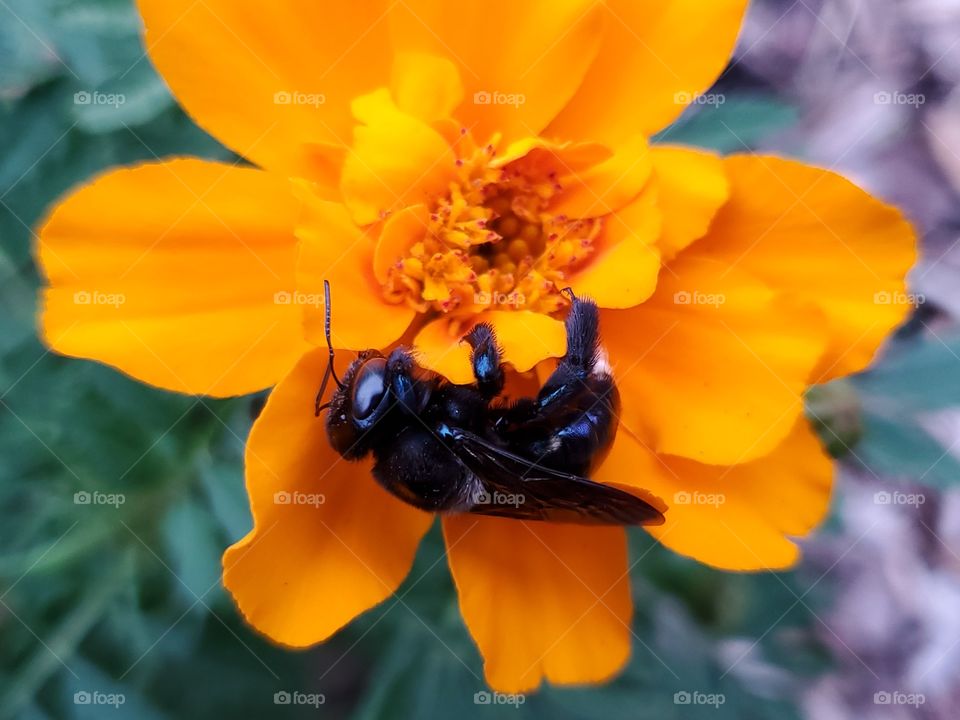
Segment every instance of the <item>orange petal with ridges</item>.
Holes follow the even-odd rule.
[[[646,303],[630,310],[601,312],[601,337],[608,350],[623,401],[621,422],[658,452],[683,456],[708,464],[737,464],[761,457],[780,444],[804,409],[802,395],[827,344],[822,315],[816,306],[796,304],[745,273],[716,262],[683,255],[661,271],[656,292]]]
[[[697,95],[707,90],[723,70],[732,54],[748,0],[672,0],[666,3],[647,0],[608,0],[604,5],[606,20],[601,50],[576,94],[544,133],[549,136],[564,139],[590,139],[604,142],[614,147],[636,134],[652,135],[676,119]]]
[[[793,161],[761,156],[732,156],[724,162],[733,187],[730,201],[718,214],[707,236],[690,247],[690,252],[706,255],[750,272],[774,288],[820,306],[826,318],[832,345],[813,378],[817,383],[861,370],[871,362],[879,345],[914,309],[906,295],[906,275],[917,259],[916,234],[899,210],[874,198],[844,178],[832,172]]]
[[[448,119],[463,99],[463,88],[456,65],[446,58],[422,53],[399,53],[394,60],[391,76],[391,92],[398,108],[402,111],[426,123]]]
[[[522,160],[526,163],[539,163],[545,167],[547,172],[553,170],[560,174],[564,171],[568,173],[575,173],[584,171],[611,158],[614,153],[602,144],[590,142],[558,142],[539,137],[530,136],[511,142],[491,160],[490,166],[497,168]]]
[[[615,309],[631,308],[647,300],[655,290],[661,265],[660,253],[656,245],[662,223],[655,190],[649,189],[629,205],[604,219],[604,230],[588,263],[583,269],[570,277],[569,284],[576,294],[591,298],[601,307]]]
[[[526,0],[520,3],[510,0],[464,0],[455,4],[442,0],[407,0],[393,7],[390,17],[394,50],[401,52],[416,52],[447,57],[457,65],[465,89],[465,99],[456,112],[456,118],[482,142],[496,133],[502,133],[507,141],[538,134],[573,95],[597,52],[602,35],[602,3],[597,0]]]
[[[179,392],[225,396],[250,393],[277,383],[308,347],[303,340],[300,309],[292,303],[296,243],[293,230],[300,207],[285,181],[258,170],[190,159],[177,160],[110,171],[61,200],[39,232],[38,260],[50,286],[44,291],[41,329],[45,342],[60,353],[103,361],[145,382]]]
[[[698,149],[659,145],[653,147],[651,152],[654,168],[654,179],[652,183],[658,190],[658,206],[663,218],[662,231],[657,243],[665,259],[671,259],[697,239],[706,235],[712,221],[730,195],[730,184],[727,179],[723,161],[719,156]]]
[[[557,686],[605,681],[622,669],[629,656],[632,613],[625,532],[620,528],[602,528],[507,520],[498,518],[463,515],[443,517],[444,536],[463,617],[483,657],[486,680],[492,688],[508,694],[536,689],[544,678]]]
[[[643,136],[636,136],[620,146],[610,158],[589,168],[578,171],[574,169],[565,177],[561,167],[560,184],[563,189],[551,202],[550,211],[555,214],[562,214],[572,218],[592,218],[615,212],[628,204],[636,198],[649,180],[653,167],[649,145]]]
[[[239,154],[270,170],[335,183],[327,174],[329,162],[315,154],[327,155],[349,145],[353,120],[349,109],[353,98],[387,83],[392,59],[389,47],[386,0],[349,4],[307,3],[296,0],[276,0],[268,4],[251,0],[137,0],[146,28],[145,43],[149,56],[182,105],[201,126]]]
[[[301,185],[297,190],[306,201],[306,215],[295,231],[301,243],[297,267],[297,286],[309,301],[304,306],[305,335],[315,344],[325,344],[325,309],[323,303],[324,279],[331,284],[331,336],[335,347],[359,351],[370,348],[385,348],[401,336],[414,318],[415,311],[407,305],[386,303],[382,288],[374,273],[375,233],[379,226],[361,229],[354,224],[346,207],[341,204],[316,198]]]
[[[432,522],[432,516],[406,505],[380,488],[370,474],[370,462],[348,463],[329,447],[322,418],[314,418],[314,396],[327,363],[325,349],[309,353],[272,393],[248,440],[245,459],[247,486],[254,518],[254,530],[226,551],[223,559],[224,583],[248,623],[273,640],[293,647],[304,647],[324,640],[363,612],[389,597],[408,574],[419,542]]]
[[[455,172],[455,155],[443,136],[422,121],[399,110],[385,88],[354,101],[354,113],[360,123],[354,130],[354,141],[345,161],[340,185],[345,204],[349,207],[356,223],[362,225],[376,222],[392,210],[419,203],[429,204],[447,190]]]
[[[791,538],[805,536],[822,521],[829,508],[834,466],[804,418],[800,418],[779,446],[764,457],[736,466],[707,465],[681,458],[654,455],[626,433],[620,432],[608,457],[596,474],[596,480],[644,487],[661,497],[669,505],[664,525],[645,528],[663,544],[675,551],[718,568],[730,570],[756,570],[789,568],[797,561],[800,552]]]
[[[538,313],[526,311],[487,311],[472,318],[467,322],[451,322],[451,318],[441,318],[426,325],[416,336],[414,347],[418,364],[441,374],[457,385],[475,382],[469,360],[470,354],[469,344],[461,341],[464,335],[478,322],[490,322],[494,327],[498,342],[503,352],[503,360],[521,372],[526,372],[548,357],[561,357],[566,351],[566,336],[563,322]]]
[[[429,226],[429,215],[425,205],[415,205],[395,212],[383,223],[383,227],[375,247],[373,263],[374,274],[378,281],[382,283],[387,282],[389,269],[408,254],[412,246],[424,238]]]

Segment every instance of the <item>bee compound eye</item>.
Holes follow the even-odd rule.
[[[355,379],[352,394],[352,411],[355,418],[359,420],[367,419],[379,405],[386,391],[386,358],[378,357],[367,360],[360,368]]]

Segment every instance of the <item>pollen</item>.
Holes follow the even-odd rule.
[[[505,310],[529,310],[549,314],[559,313],[569,302],[560,291],[569,283],[570,274],[590,257],[602,228],[602,219],[571,219],[551,212],[551,201],[564,189],[555,168],[533,153],[522,159],[502,165],[496,162],[499,136],[482,145],[475,142],[468,132],[463,131],[458,146],[455,180],[450,183],[448,192],[431,208],[425,236],[391,267],[383,289],[388,300],[407,303],[420,312],[473,313],[488,309]]]

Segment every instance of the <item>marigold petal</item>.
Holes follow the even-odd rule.
[[[354,102],[354,112],[360,124],[354,130],[354,143],[345,160],[340,188],[357,224],[363,225],[375,222],[392,210],[406,206],[430,201],[446,191],[455,171],[455,155],[442,135],[420,120],[399,110],[385,88],[358,99]]]
[[[466,321],[462,318],[441,318],[426,325],[416,336],[414,346],[418,363],[425,367],[443,375],[453,383],[466,385],[475,381],[470,364],[470,346],[461,339],[476,323],[487,322],[494,326],[498,342],[503,352],[503,360],[521,372],[527,372],[547,357],[561,357],[566,351],[566,336],[563,322],[538,313],[523,311],[487,311]]]
[[[544,677],[556,686],[604,681],[620,671],[629,657],[632,612],[625,535],[622,528],[599,528],[508,520],[459,514],[442,519],[450,566],[457,588],[462,615],[483,656],[486,680],[494,689],[510,693],[534,690]]]
[[[225,396],[249,393],[275,384],[307,348],[302,336],[299,309],[288,302],[294,288],[295,239],[293,231],[299,207],[286,182],[258,170],[190,159],[178,159],[107,172],[63,199],[39,231],[38,260],[50,286],[44,291],[41,327],[45,343],[62,354],[93,359],[110,364],[144,382],[180,392]]]
[[[465,100],[457,110],[456,117],[480,139],[500,133],[509,141],[520,137],[537,135],[574,94],[597,51],[602,33],[602,3],[597,0],[526,0],[520,3],[510,0],[464,0],[455,4],[442,0],[407,0],[394,6],[391,12],[393,46],[399,52],[416,52],[447,57],[457,65],[465,88]]]
[[[590,142],[557,142],[541,137],[529,136],[509,143],[503,151],[498,151],[490,163],[491,167],[499,168],[518,161],[533,162],[542,162],[552,170],[560,171],[566,169],[568,173],[582,172],[613,157],[613,151],[601,144]]]
[[[671,259],[695,240],[704,236],[717,212],[729,198],[730,184],[726,176],[723,160],[717,155],[697,149],[672,146],[654,146],[651,153],[654,167],[654,179],[652,183],[658,190],[658,205],[663,218],[662,231],[657,243],[665,259]]]
[[[314,394],[327,362],[325,348],[309,353],[273,391],[247,442],[245,466],[248,492],[254,519],[254,530],[224,553],[224,582],[248,623],[275,641],[300,648],[324,640],[354,618],[391,595],[409,572],[418,545],[433,517],[399,501],[378,486],[370,473],[370,463],[348,463],[331,449],[325,435],[323,419],[314,418]]]
[[[378,281],[382,283],[387,282],[389,269],[408,254],[411,247],[424,237],[429,226],[429,215],[425,205],[415,205],[395,212],[385,221],[374,251],[374,273]]]
[[[821,312],[814,306],[796,305],[745,273],[708,260],[682,256],[662,270],[656,292],[645,304],[629,310],[601,312],[601,335],[614,366],[614,374],[624,400],[621,417],[624,425],[661,453],[679,455],[712,464],[737,464],[765,455],[781,442],[803,410],[802,395],[826,345]]]
[[[490,311],[480,315],[479,320],[493,324],[498,342],[502,348],[504,361],[510,363],[517,371],[524,372],[529,371],[546,358],[563,356],[566,351],[566,334],[563,322],[539,313],[524,311]]]
[[[386,303],[382,288],[374,273],[375,233],[379,226],[361,229],[354,224],[345,205],[317,198],[301,186],[300,193],[306,201],[306,215],[296,229],[296,235],[301,241],[296,273],[298,287],[308,302],[303,306],[306,337],[316,345],[325,343],[325,309],[323,303],[324,279],[331,284],[331,335],[335,347],[354,350],[386,347],[401,337],[415,316],[415,311],[407,305]]]
[[[353,122],[350,112],[351,99],[388,82],[392,58],[389,48],[386,0],[349,4],[316,3],[280,0],[266,4],[253,0],[137,0],[146,28],[145,44],[150,57],[183,106],[201,126],[238,153],[264,167],[290,175],[326,179],[330,165],[323,156],[343,149],[348,143]]]
[[[690,248],[691,252],[716,258],[729,265],[743,268],[775,288],[820,306],[826,317],[831,345],[813,379],[818,382],[859,371],[870,363],[883,339],[908,316],[914,307],[906,295],[906,276],[917,256],[915,231],[896,208],[886,205],[837,174],[797,162],[773,157],[735,156],[724,161],[733,187],[730,201],[716,216],[708,235]]]
[[[544,133],[550,136],[565,139],[590,139],[604,142],[614,147],[636,134],[651,135],[676,119],[695,97],[709,88],[728,62],[734,48],[748,0],[673,0],[666,2],[627,0],[608,0],[605,4],[606,23],[601,49],[576,94]]]
[[[660,253],[656,246],[662,223],[660,212],[657,206],[657,193],[651,190],[644,193],[629,205],[604,219],[604,230],[590,259],[589,264],[570,278],[569,284],[576,294],[593,299],[600,307],[618,309],[633,307],[647,300],[655,290],[661,265]]]
[[[399,53],[394,61],[391,78],[391,92],[398,108],[402,111],[426,123],[447,119],[463,99],[463,88],[458,69],[448,58],[428,54],[415,53]]]
[[[590,218],[605,215],[619,210],[636,198],[649,180],[653,167],[649,145],[643,136],[635,136],[621,145],[609,159],[583,170],[577,171],[573,169],[565,178],[561,172],[560,184],[563,188],[551,203],[551,212],[574,218]]]
[[[619,433],[611,453],[596,474],[597,480],[643,487],[662,498],[669,505],[664,525],[645,528],[663,544],[675,551],[716,567],[729,570],[755,570],[788,568],[798,560],[799,550],[790,538],[805,536],[821,522],[829,507],[834,466],[805,419],[801,418],[795,424],[786,438],[767,456],[735,466],[708,465],[681,458],[655,455],[626,433]]]
[[[417,362],[422,366],[439,373],[455,384],[469,384],[475,381],[470,365],[470,347],[462,339],[472,326],[472,324],[451,323],[450,318],[440,318],[425,325],[416,336],[413,344]]]

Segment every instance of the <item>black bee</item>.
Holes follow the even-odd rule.
[[[476,383],[456,386],[441,376],[418,366],[408,349],[396,348],[387,357],[373,349],[361,352],[340,381],[334,369],[334,353],[330,337],[330,286],[325,282],[327,341],[331,357],[317,397],[316,414],[327,408],[326,431],[332,447],[348,461],[374,454],[374,477],[384,488],[405,502],[424,510],[445,513],[475,513],[512,518],[598,525],[655,525],[663,523],[663,504],[648,493],[645,498],[587,479],[609,451],[618,426],[619,394],[599,345],[597,306],[568,292],[573,303],[566,320],[567,352],[535,398],[523,398],[511,403],[497,399],[505,383],[500,351],[491,325],[479,323],[462,339],[472,347],[471,360]],[[331,375],[338,386],[329,403],[319,404]]]

